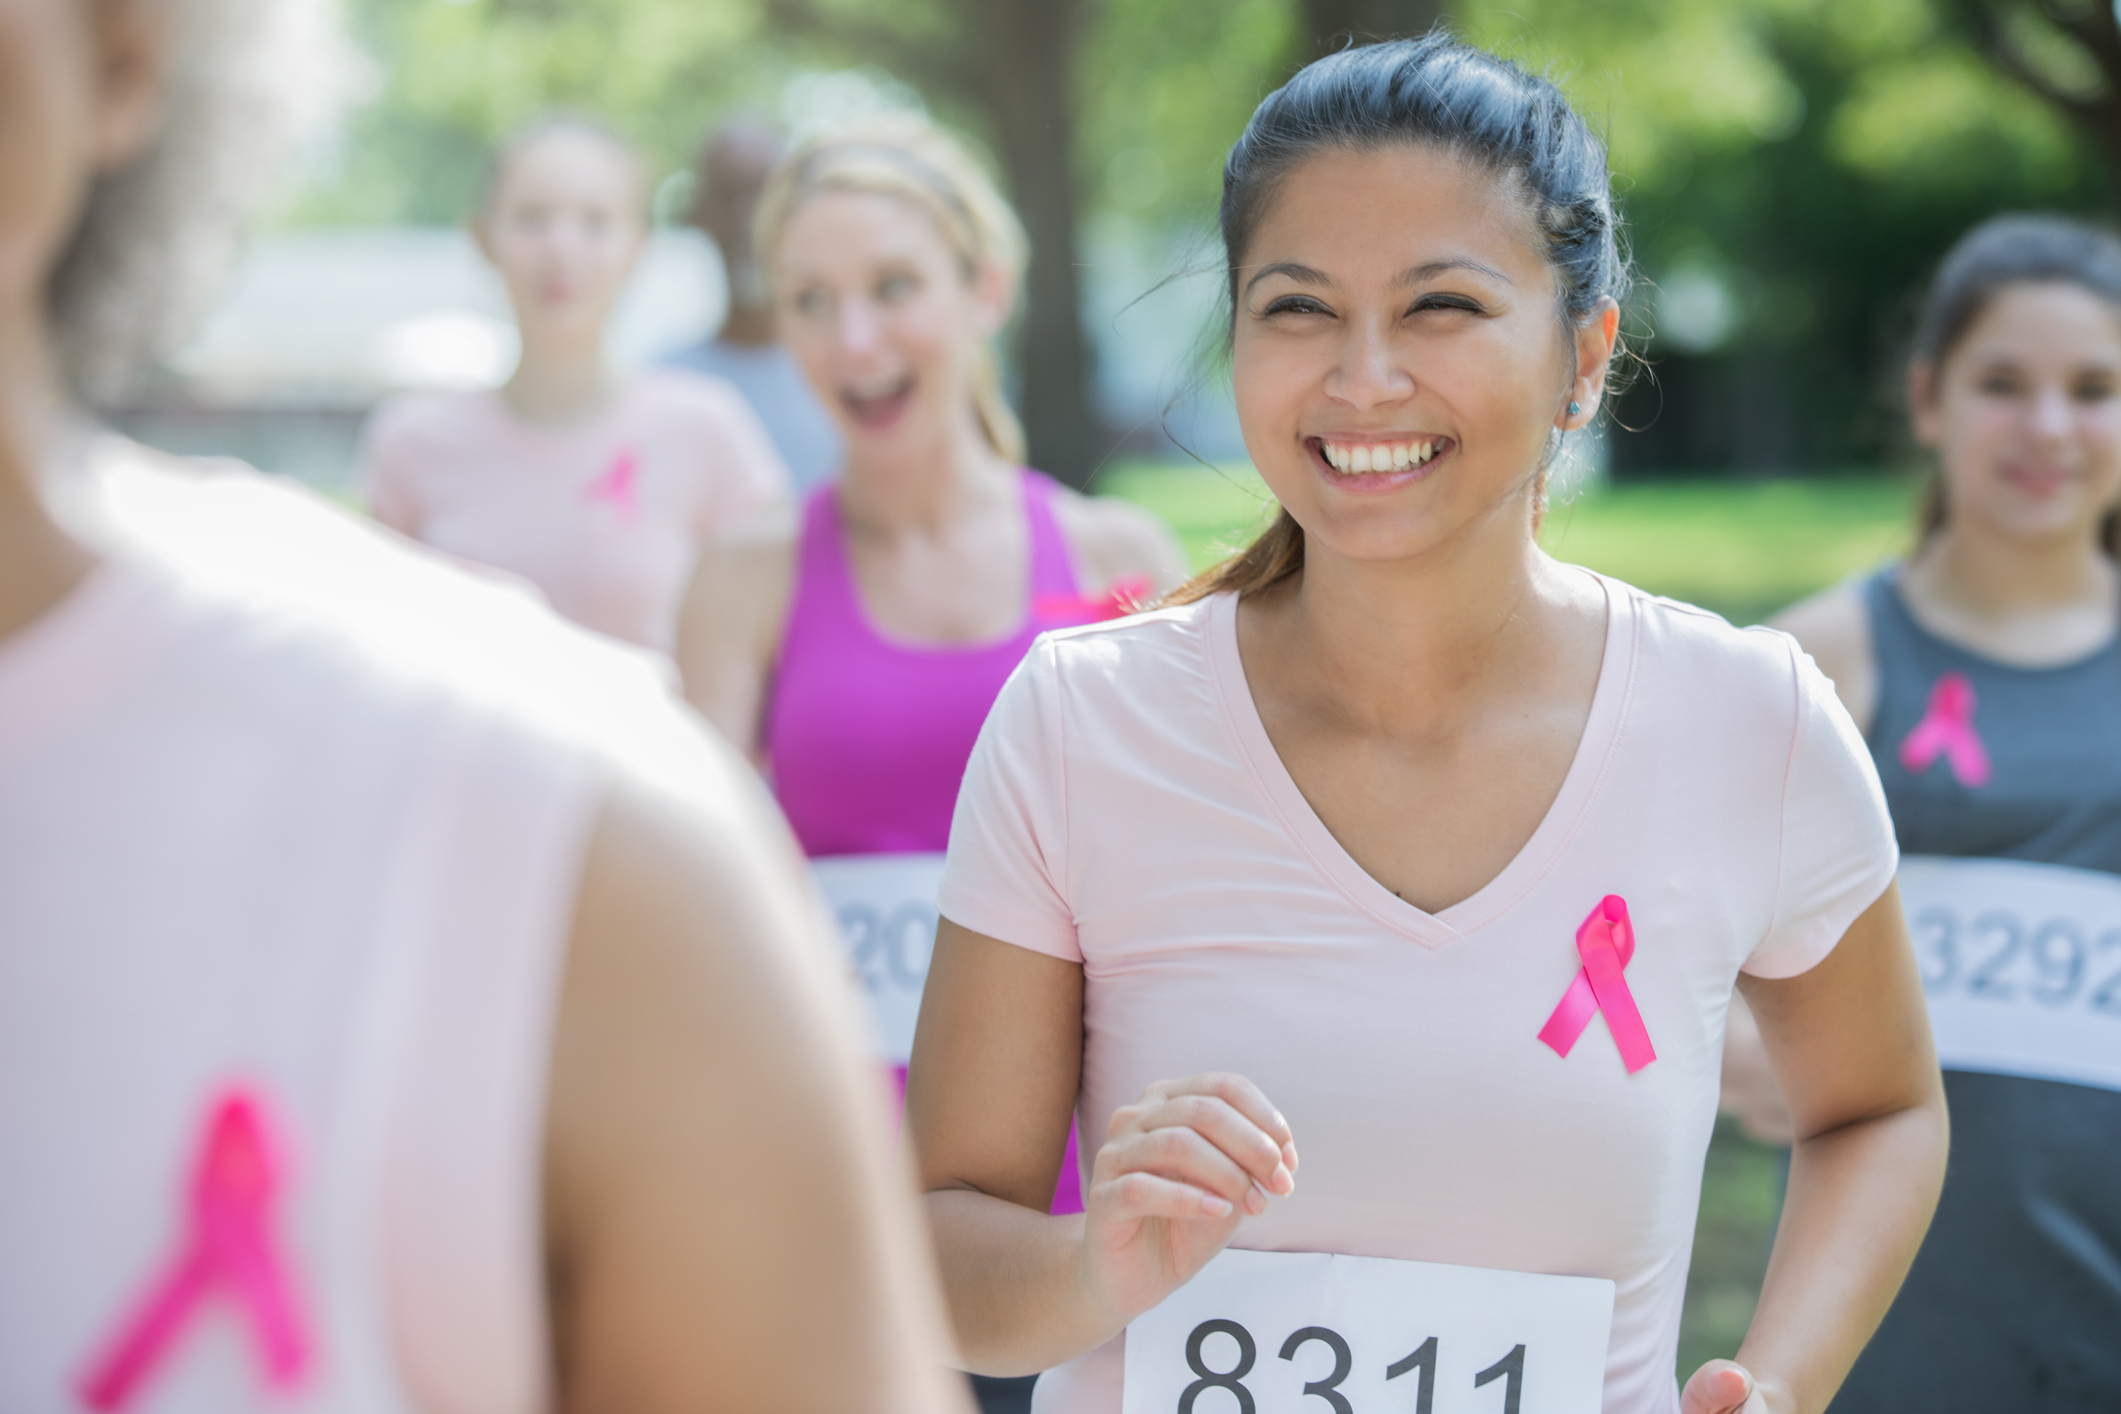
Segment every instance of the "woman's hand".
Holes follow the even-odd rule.
[[[1087,1193],[1081,1277],[1090,1300],[1120,1325],[1152,1307],[1195,1274],[1227,1245],[1243,1218],[1265,1212],[1268,1196],[1293,1193],[1298,1157],[1288,1123],[1251,1081],[1232,1074],[1206,1074],[1150,1086],[1135,1104],[1116,1110],[1094,1164]]]
[[[1681,1414],[1780,1414],[1795,1407],[1793,1401],[1784,1397],[1771,1397],[1770,1391],[1757,1382],[1745,1367],[1729,1360],[1717,1359],[1705,1363],[1687,1383],[1682,1392]],[[1787,1391],[1775,1390],[1772,1396],[1783,1396]]]

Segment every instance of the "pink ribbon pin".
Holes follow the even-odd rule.
[[[1095,598],[1071,595],[1040,595],[1034,602],[1034,614],[1042,621],[1077,625],[1104,621],[1134,613],[1154,595],[1154,582],[1148,575],[1135,575],[1115,581],[1105,595]]]
[[[1577,929],[1576,940],[1582,966],[1537,1037],[1565,1058],[1596,1013],[1603,1012],[1628,1074],[1632,1075],[1656,1059],[1656,1054],[1623,972],[1635,952],[1635,940],[1625,900],[1617,895],[1607,895]]]
[[[623,518],[630,518],[638,511],[637,474],[639,461],[631,448],[620,451],[605,471],[589,484],[586,493],[589,500],[607,502]]]
[[[208,1296],[218,1291],[236,1301],[250,1328],[268,1386],[283,1391],[293,1388],[309,1367],[310,1343],[288,1270],[275,1243],[272,1220],[281,1180],[261,1100],[244,1090],[232,1089],[216,1100],[209,1111],[188,1193],[189,1225],[181,1245],[93,1361],[77,1388],[93,1410],[123,1410],[133,1401],[145,1379],[168,1357]]]
[[[1941,754],[1947,758],[1954,775],[1964,787],[1983,787],[1992,774],[1989,756],[1974,726],[1976,699],[1974,686],[1964,673],[1952,672],[1941,675],[1931,691],[1924,717],[1902,741],[1899,751],[1900,762],[1911,772],[1918,774],[1928,769]]]

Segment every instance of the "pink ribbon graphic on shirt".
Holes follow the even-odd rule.
[[[188,1228],[179,1247],[90,1365],[78,1388],[89,1408],[121,1411],[133,1401],[142,1383],[168,1357],[209,1296],[218,1292],[236,1301],[249,1326],[268,1386],[283,1391],[293,1388],[309,1367],[310,1343],[291,1277],[275,1240],[272,1218],[282,1181],[261,1099],[239,1088],[222,1094],[209,1109],[188,1196]]]
[[[638,510],[637,476],[638,460],[634,450],[627,448],[619,451],[607,469],[588,485],[586,493],[588,500],[609,503],[621,518],[630,519]]]
[[[1953,774],[1964,787],[1983,787],[1992,774],[1989,756],[1974,726],[1976,693],[1967,675],[1952,671],[1939,677],[1930,694],[1925,715],[1903,740],[1899,749],[1899,761],[1911,772],[1919,774],[1927,770],[1941,754],[1948,759]]]
[[[1034,602],[1034,614],[1041,620],[1084,624],[1104,621],[1134,613],[1154,595],[1154,582],[1148,575],[1134,575],[1115,581],[1106,594],[1096,598],[1074,595],[1039,595]]]
[[[1565,1058],[1596,1013],[1603,1012],[1628,1074],[1634,1074],[1657,1058],[1623,971],[1635,952],[1635,939],[1625,899],[1608,894],[1577,929],[1576,940],[1582,966],[1537,1037]]]

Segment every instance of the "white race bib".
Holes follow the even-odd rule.
[[[1555,1414],[1600,1414],[1615,1289],[1612,1281],[1354,1256],[1225,1250],[1184,1286],[1129,1325],[1126,1333],[1123,1414]]]
[[[2099,871],[2008,860],[1911,856],[1902,860],[1899,881],[1925,989],[1940,1061],[1945,1068],[2048,1079],[2121,1090],[2121,878]]]
[[[939,915],[935,904],[945,857],[942,853],[826,857],[812,861],[816,875],[839,924],[854,969],[870,1001],[880,1043],[880,1060],[901,1067],[909,1061],[922,992],[932,953]]]

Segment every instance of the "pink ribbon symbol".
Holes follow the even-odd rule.
[[[629,448],[620,451],[606,470],[590,483],[586,492],[588,499],[594,502],[601,501],[610,504],[621,518],[630,519],[638,510],[637,475],[638,464],[635,452]]]
[[[1134,575],[1115,581],[1106,594],[1097,598],[1069,595],[1040,595],[1034,602],[1034,615],[1042,621],[1075,625],[1106,621],[1135,612],[1154,595],[1154,582],[1148,575]]]
[[[1635,952],[1635,938],[1624,898],[1608,894],[1577,929],[1576,942],[1583,965],[1537,1037],[1565,1058],[1595,1013],[1603,1011],[1627,1072],[1632,1075],[1657,1058],[1623,972]]]
[[[78,1388],[85,1402],[95,1410],[121,1410],[131,1403],[144,1380],[166,1359],[206,1298],[219,1289],[237,1302],[252,1333],[268,1386],[283,1391],[293,1388],[309,1366],[310,1344],[286,1266],[275,1246],[271,1219],[281,1177],[271,1146],[262,1101],[239,1088],[222,1094],[209,1112],[188,1196],[189,1228],[180,1247],[90,1365]]]
[[[1952,672],[1941,675],[1931,691],[1924,717],[1904,739],[1899,750],[1899,761],[1911,772],[1919,774],[1927,770],[1941,754],[1947,758],[1956,779],[1966,787],[1983,787],[1991,776],[1990,758],[1974,726],[1976,699],[1974,686],[1964,673]]]

